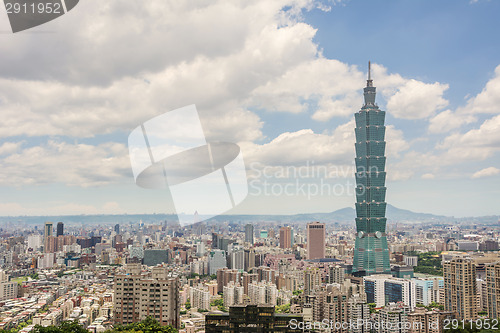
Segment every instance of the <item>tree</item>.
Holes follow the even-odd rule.
[[[224,304],[224,303],[223,299],[217,299],[213,300],[210,304],[212,306],[223,306]]]
[[[186,310],[190,310],[191,309],[191,305],[190,300],[187,300],[185,304],[185,306]]]
[[[115,327],[115,328],[106,332],[107,333],[123,332],[124,333],[135,333],[133,332],[142,333],[178,333],[177,329],[176,329],[171,326],[162,326],[154,319],[148,316],[146,319],[140,322]]]
[[[49,326],[45,327],[38,325],[34,326],[33,333],[88,333],[88,331],[76,321],[63,321],[62,323],[57,326]]]

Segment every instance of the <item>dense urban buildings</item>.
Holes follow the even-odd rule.
[[[386,231],[386,224],[387,220],[385,216],[386,208],[385,198],[386,194],[385,180],[386,176],[385,169],[386,158],[385,153],[385,112],[380,110],[375,103],[376,89],[371,78],[369,70],[367,85],[364,89],[364,104],[360,111],[355,114],[356,127],[355,132],[356,141],[355,145],[356,155],[356,205],[356,242],[354,252],[353,272],[359,272],[367,275],[375,273],[390,273],[389,254]]]
[[[500,230],[498,221],[481,224],[474,220],[444,222],[433,218],[393,217],[384,233],[376,234],[385,223],[385,214],[378,208],[385,207],[385,185],[376,174],[358,174],[357,183],[369,187],[365,194],[358,192],[356,226],[350,215],[342,220],[325,213],[324,219],[296,217],[275,219],[271,216],[222,216],[221,220],[205,222],[182,227],[166,215],[121,216],[77,217],[78,222],[63,219],[56,224],[41,219],[37,222],[13,221],[0,226],[0,328],[15,333],[30,333],[36,325],[51,326],[72,319],[91,333],[102,333],[118,325],[133,323],[152,317],[162,325],[171,325],[179,329],[179,333],[224,332],[299,332],[327,331],[349,333],[441,333],[446,320],[492,319],[500,317],[500,254],[498,250]],[[356,143],[357,154],[356,166],[380,166],[384,163],[383,138],[384,120],[374,102],[375,89],[370,79],[365,91],[365,105],[357,116]],[[324,327],[325,323],[358,323],[348,328]],[[107,222],[94,222],[102,218],[107,218]],[[387,249],[382,248],[387,237]],[[396,326],[388,329],[387,323]]]

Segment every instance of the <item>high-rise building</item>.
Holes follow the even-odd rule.
[[[357,323],[349,330],[353,333],[370,333],[370,329],[364,324],[371,320],[370,309],[368,304],[365,299],[358,294],[351,297],[348,301],[348,306],[349,320],[354,323]]]
[[[355,114],[356,127],[355,131],[356,141],[355,145],[356,155],[355,161],[356,167],[356,227],[357,233],[355,243],[353,266],[353,272],[362,272],[366,275],[378,273],[390,273],[389,253],[386,235],[386,206],[385,197],[386,193],[385,180],[386,175],[385,168],[386,159],[385,154],[385,111],[381,111],[375,103],[376,89],[373,85],[369,70],[367,85],[364,89],[364,104],[360,111]]]
[[[309,260],[316,259],[320,259],[325,258],[325,224],[317,222],[307,223],[307,257]]]
[[[291,248],[292,245],[291,240],[291,227],[287,226],[280,228],[280,238],[279,240],[280,244],[280,248],[285,249]]]
[[[414,281],[409,279],[396,278],[389,275],[373,275],[364,277],[364,285],[368,303],[375,303],[378,308],[386,305],[389,303],[402,303],[412,309],[416,308],[416,286]]]
[[[245,227],[245,242],[252,244],[254,243],[254,228],[252,224],[246,224]]]
[[[345,280],[345,268],[339,265],[331,265],[329,268],[329,277],[328,281],[330,284],[335,283],[339,284],[343,284]]]
[[[444,297],[445,310],[455,312],[458,314],[458,318],[462,320],[475,320],[477,316],[476,269],[474,261],[472,259],[464,257],[456,257],[449,261],[445,261],[443,265],[444,287],[445,293]]]
[[[120,234],[120,226],[121,225],[117,224],[114,226],[114,230],[116,234]]]
[[[48,252],[48,240],[49,236],[53,236],[53,223],[51,222],[45,222],[44,229],[44,252]]]
[[[200,285],[196,287],[191,287],[189,290],[189,297],[192,309],[193,308],[199,309],[203,309],[207,310],[210,309],[210,293],[208,290],[208,288],[201,285]]]
[[[224,250],[212,250],[209,254],[208,258],[209,274],[211,275],[216,274],[219,269],[227,267],[226,259],[226,255]]]
[[[150,274],[146,276],[141,274],[141,264],[127,264],[125,268],[125,273],[116,275],[114,281],[115,288],[114,315],[115,324],[127,324],[136,322],[151,317],[155,319],[162,325],[171,325],[178,329],[180,324],[179,289],[179,278],[169,276],[166,268],[161,266],[153,268]]]
[[[303,271],[304,287],[304,295],[308,295],[312,294],[314,290],[315,290],[321,286],[321,273],[318,268],[308,268]]]
[[[17,292],[18,294],[18,283],[15,281],[9,281],[9,276],[2,270],[0,270],[0,301],[3,301],[16,298],[18,297]]]
[[[487,298],[486,305],[488,313],[488,318],[492,319],[496,318],[496,319],[500,318],[500,263],[494,263],[496,264],[491,264],[486,267]]]
[[[64,233],[64,223],[62,222],[58,222],[57,225],[57,229],[56,236],[62,236]]]

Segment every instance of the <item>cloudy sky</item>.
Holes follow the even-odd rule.
[[[457,216],[500,214],[498,203],[500,195],[500,45],[498,41],[500,1],[354,1],[274,0],[120,1],[84,0],[68,14],[39,27],[12,35],[5,10],[0,11],[0,215],[34,215],[116,213],[174,213],[170,191],[142,189],[134,184],[127,146],[128,133],[154,116],[195,103],[208,141],[228,141],[240,144],[251,186],[248,199],[228,213],[283,214],[331,211],[353,205],[354,114],[362,105],[362,89],[365,84],[368,60],[372,60],[372,72],[379,106],[387,112],[387,203],[415,211]],[[288,192],[279,194],[289,183]],[[319,192],[311,183],[323,188]]]

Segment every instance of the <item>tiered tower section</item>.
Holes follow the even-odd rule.
[[[386,158],[385,153],[385,111],[381,111],[375,103],[376,89],[373,84],[369,67],[367,85],[364,89],[364,106],[355,115],[356,126],[355,131],[356,141],[355,145],[356,155],[355,163],[356,167],[356,226],[357,230],[354,253],[353,272],[363,272],[367,275],[381,273],[390,273],[389,254],[386,235],[386,206],[385,197],[386,193],[385,180],[386,176],[385,167]]]

